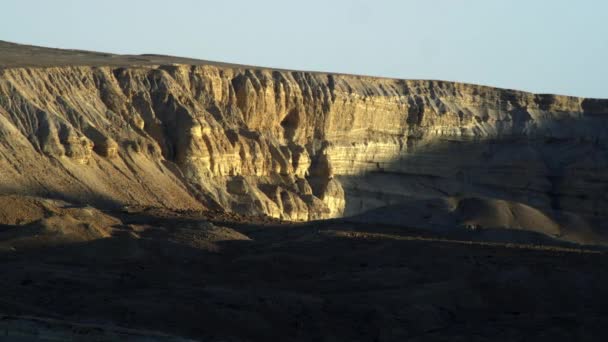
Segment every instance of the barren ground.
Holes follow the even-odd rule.
[[[107,340],[143,336],[151,340],[177,340],[177,336],[205,341],[288,340],[312,341],[481,340],[602,340],[608,320],[608,277],[604,271],[607,258],[602,249],[528,244],[473,242],[474,237],[448,238],[412,228],[332,221],[292,224],[260,217],[250,218],[216,212],[176,212],[151,208],[130,208],[109,212],[31,197],[13,218],[13,223],[1,225],[0,308],[5,336],[43,337],[60,330],[62,337]],[[52,230],[54,219],[66,228]],[[90,235],[92,229],[102,233]]]

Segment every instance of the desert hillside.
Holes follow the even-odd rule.
[[[608,101],[531,93],[439,81],[400,80],[358,76],[268,69],[153,55],[129,56],[25,46],[4,42],[0,44],[0,169],[0,189],[5,193],[60,197],[74,202],[114,206],[134,204],[187,209],[215,208],[246,214],[264,214],[289,220],[309,220],[350,215],[413,199],[476,197],[513,201],[548,213],[567,212],[594,226],[606,218]]]

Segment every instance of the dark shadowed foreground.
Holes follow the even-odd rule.
[[[13,202],[10,210],[2,210],[0,232],[0,313],[0,338],[15,340],[41,339],[124,340],[160,341],[190,339],[206,341],[261,341],[278,340],[305,341],[506,340],[561,340],[596,341],[605,338],[608,321],[608,276],[604,269],[608,259],[601,248],[561,244],[539,238],[537,245],[476,241],[475,232],[454,237],[402,227],[332,221],[291,224],[260,217],[255,218],[212,212],[171,212],[164,209],[130,208],[107,212],[54,200],[11,196],[2,200]]]

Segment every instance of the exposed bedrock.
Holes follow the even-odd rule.
[[[415,81],[205,65],[172,65],[168,66],[4,68],[0,72],[0,184],[1,192],[64,197],[72,201],[95,202],[111,205],[140,204],[181,208],[221,208],[247,214],[265,214],[291,220],[308,220],[349,215],[405,199],[478,195],[521,202],[537,208],[574,212],[591,220],[605,218],[608,207],[608,101],[526,93],[480,86],[436,81]]]

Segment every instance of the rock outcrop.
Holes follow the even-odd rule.
[[[0,61],[0,127],[0,192],[63,197],[68,200],[113,205],[140,204],[192,209],[221,208],[246,214],[265,214],[290,220],[308,220],[349,215],[407,199],[471,195],[516,201],[536,208],[574,212],[592,221],[605,218],[608,206],[608,101],[549,95],[545,95],[450,82],[405,80],[267,69],[161,57],[122,57],[113,55],[89,57],[69,51],[41,49],[48,54],[61,53],[64,62],[73,53],[73,63],[17,63]],[[19,50],[19,46],[3,43],[4,49]]]

